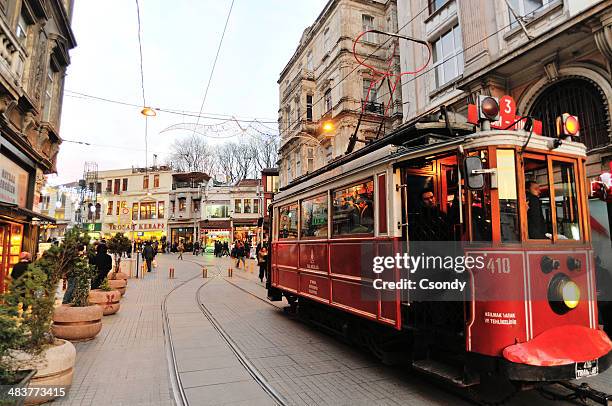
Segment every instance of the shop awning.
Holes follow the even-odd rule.
[[[56,219],[52,217],[41,214],[25,208],[19,207],[15,203],[0,202],[0,215],[4,215],[17,221],[27,222],[38,221],[43,224],[47,223],[56,224]]]

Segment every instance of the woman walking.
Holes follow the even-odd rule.
[[[262,283],[263,283],[264,276],[266,276],[267,263],[268,251],[266,245],[267,244],[263,244],[259,250],[257,256],[259,268],[259,278]]]

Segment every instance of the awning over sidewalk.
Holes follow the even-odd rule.
[[[30,223],[34,221],[38,221],[41,223],[54,224],[56,223],[56,219],[52,217],[41,214],[25,208],[19,207],[15,203],[0,202],[0,217],[7,217],[16,221],[18,221]]]

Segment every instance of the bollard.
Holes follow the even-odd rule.
[[[175,269],[172,267],[170,267],[169,270],[169,278],[173,278],[172,279],[176,276],[174,276]]]
[[[202,278],[207,278],[207,268],[203,268],[202,271]]]
[[[228,268],[228,277],[232,277],[233,273],[233,269],[232,268]]]
[[[252,273],[253,273],[253,263],[251,262],[249,262],[249,272]]]
[[[144,262],[141,266],[141,275],[144,275],[147,271],[145,263]]]

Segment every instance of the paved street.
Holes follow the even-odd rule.
[[[131,279],[119,313],[104,318],[104,327],[100,335],[92,341],[77,344],[77,364],[73,387],[67,397],[57,403],[64,405],[172,405],[174,400],[170,371],[164,343],[163,321],[161,304],[165,296],[174,288],[166,303],[180,384],[190,405],[245,405],[274,405],[273,400],[240,362],[228,344],[198,307],[195,295],[265,381],[289,404],[294,405],[465,405],[470,404],[447,389],[399,367],[386,367],[363,351],[352,348],[339,340],[289,317],[282,310],[282,305],[265,301],[265,289],[258,279],[253,265],[253,272],[235,271],[233,279],[225,278],[227,270],[232,264],[228,259],[215,259],[211,256],[196,257],[186,253],[184,261],[177,261],[174,255],[160,256],[157,270],[143,279]],[[535,392],[520,393],[509,404],[520,405],[537,403],[541,405],[559,405],[564,403],[545,400]],[[591,380],[594,386],[602,390],[612,391],[610,371]],[[167,268],[172,265],[176,268],[176,279],[168,279]],[[201,267],[208,267],[209,279],[201,279]]]

